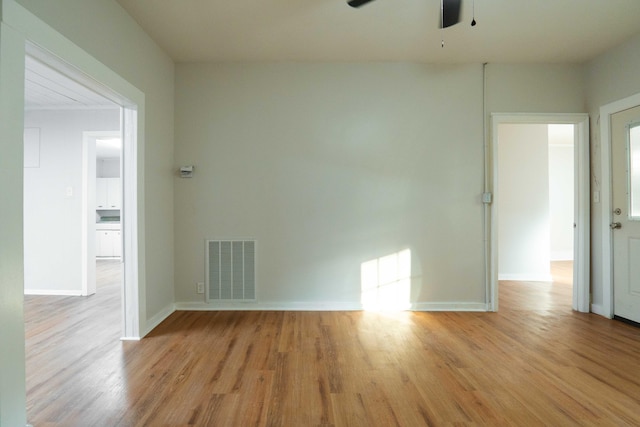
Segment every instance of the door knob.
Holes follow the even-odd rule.
[[[611,223],[610,226],[611,229],[620,229],[622,228],[622,224],[619,222],[613,222],[615,223]]]

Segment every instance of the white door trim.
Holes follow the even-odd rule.
[[[493,202],[491,206],[491,227],[490,270],[488,287],[489,301],[489,311],[498,311],[498,212],[497,201],[499,196],[498,181],[498,125],[507,123],[522,124],[572,124],[576,125],[575,142],[575,170],[576,226],[574,236],[574,262],[573,309],[582,312],[588,312],[590,301],[590,201],[589,142],[589,116],[585,114],[569,114],[491,113],[492,165],[487,165],[487,170],[492,171],[492,182]]]
[[[613,269],[612,234],[609,226],[612,221],[612,200],[613,194],[612,190],[611,151],[611,115],[640,105],[640,93],[605,105],[600,108],[600,119],[601,165],[602,170],[601,185],[601,204],[602,220],[601,224],[602,254],[602,278],[603,300],[602,307],[598,309],[594,307],[593,311],[608,318],[612,318],[614,314],[614,308]]]

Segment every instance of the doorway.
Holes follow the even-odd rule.
[[[522,115],[492,114],[493,151],[492,155],[493,187],[493,202],[491,208],[491,247],[489,305],[492,311],[498,311],[498,280],[552,281],[550,259],[573,259],[572,308],[579,311],[589,311],[589,226],[588,115]],[[550,178],[557,183],[561,175],[566,172],[561,165],[568,157],[573,159],[572,206],[568,207],[566,201],[566,189],[548,186]],[[521,140],[519,145],[506,144],[508,133]],[[560,215],[554,215],[556,221],[550,220],[550,205],[557,211],[565,211]],[[567,222],[567,214],[573,229],[568,230],[555,224]],[[555,263],[561,271],[566,271],[566,265]],[[501,180],[501,174],[511,174],[507,180]],[[561,185],[567,186],[565,177]]]
[[[137,140],[138,134],[138,106],[95,80],[91,77],[47,51],[27,42],[25,46],[26,57],[53,71],[70,83],[66,89],[60,86],[52,85],[62,93],[62,97],[75,103],[87,104],[103,102],[102,106],[95,106],[93,116],[103,116],[108,109],[113,127],[122,143],[121,154],[121,213],[120,224],[122,256],[123,283],[121,319],[122,328],[121,339],[139,339],[141,335],[141,311],[138,284],[138,216],[137,212],[138,152]],[[79,186],[65,186],[65,196],[72,198],[81,193],[86,211],[82,214],[83,231],[88,237],[82,240],[84,245],[82,253],[84,258],[82,263],[83,287],[86,293],[95,280],[95,271],[92,279],[91,266],[95,261],[96,238],[95,229],[97,211],[87,207],[92,196],[87,187],[80,191]],[[88,172],[85,164],[83,172],[85,179]],[[81,152],[76,158],[81,162],[83,157]],[[81,138],[85,128],[77,132]],[[76,273],[81,269],[77,268]]]
[[[82,295],[93,295],[96,291],[96,269],[105,259],[122,261],[122,233],[121,220],[123,216],[122,201],[122,147],[121,132],[99,131],[83,132],[83,150],[82,169],[83,177],[82,228],[83,234],[82,241],[85,246],[82,253],[82,264],[83,272]]]
[[[25,59],[24,164],[24,213],[23,217],[25,274],[24,289],[27,295],[51,295],[86,296],[95,293],[95,237],[96,211],[95,203],[88,207],[89,199],[95,200],[96,160],[95,140],[89,141],[82,137],[89,130],[120,136],[120,107],[68,78],[28,54]],[[93,156],[92,164],[87,156]]]

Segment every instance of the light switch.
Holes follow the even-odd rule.
[[[69,186],[68,185],[65,189],[65,197],[69,198],[72,197],[73,197],[73,187]]]

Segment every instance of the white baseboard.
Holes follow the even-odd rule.
[[[550,260],[553,261],[572,261],[574,256],[573,251],[556,251],[550,253]]]
[[[144,337],[161,323],[167,318],[174,312],[176,311],[176,304],[171,303],[155,315],[148,319],[146,323],[146,329],[142,336]]]
[[[30,295],[51,296],[82,296],[81,290],[48,290],[28,289],[24,289],[24,295]]]
[[[247,302],[217,302],[213,303],[195,302],[179,302],[175,304],[177,311],[358,311],[363,309],[361,303],[327,302],[269,302],[265,303]]]
[[[553,281],[551,274],[499,274],[498,279],[500,281],[504,280],[505,281],[521,281],[542,282],[549,282]]]
[[[459,302],[444,302],[440,303],[418,303],[412,304],[411,310],[416,311],[426,311],[424,312],[437,311],[466,312],[468,311],[477,312],[484,312],[489,311],[488,305],[485,303]]]
[[[210,303],[198,302],[179,302],[175,304],[176,311],[230,311],[234,310],[241,311],[359,311],[363,310],[362,304],[358,303],[336,302],[283,302],[263,303],[241,302]],[[410,311],[488,311],[488,306],[484,303],[446,302],[439,303],[415,303],[411,304]]]

